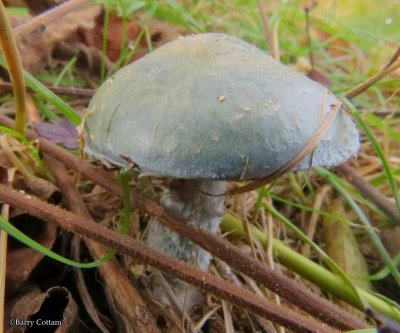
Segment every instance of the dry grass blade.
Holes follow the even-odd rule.
[[[366,90],[374,84],[390,73],[399,68],[400,68],[400,60],[398,60],[396,55],[396,61],[392,62],[380,72],[374,76],[368,79],[367,81],[363,82],[347,92],[345,96],[349,99],[352,99]]]
[[[297,332],[314,332],[325,333],[337,332],[337,330],[314,319],[300,314],[290,309],[281,307],[265,300],[244,289],[240,289],[236,286],[210,274],[199,270],[185,263],[151,249],[143,244],[129,237],[120,235],[97,223],[42,201],[32,196],[24,194],[0,184],[0,202],[10,204],[14,207],[18,207],[30,214],[56,224],[69,231],[94,240],[116,250],[119,253],[132,256],[140,263],[152,265],[165,272],[173,275],[204,290],[273,321]],[[152,209],[160,211],[160,207],[156,204],[151,204]],[[163,211],[163,218],[169,215]],[[137,195],[133,200],[139,201]],[[355,327],[365,327],[361,324]],[[172,216],[168,218],[175,220]]]
[[[255,260],[250,259],[234,246],[203,231],[195,228],[185,221],[179,221],[165,212],[164,208],[158,204],[147,200],[137,194],[133,194],[133,200],[140,210],[156,218],[162,223],[201,246],[209,252],[225,261],[235,269],[247,274],[251,274],[253,279],[269,288],[281,296],[287,299],[297,305],[304,310],[335,326],[346,328],[350,328],[363,327],[365,324],[327,301],[295,283],[295,282],[269,269]],[[112,176],[101,168],[97,168],[93,166],[88,162],[80,159],[61,148],[44,139],[39,139],[41,151],[49,154],[63,163],[70,168],[79,172],[84,176],[116,195],[122,197],[122,192],[120,186]],[[12,121],[8,118],[0,115],[0,123],[7,126],[12,125]],[[31,138],[35,137],[33,133],[27,133]]]

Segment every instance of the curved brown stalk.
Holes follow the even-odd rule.
[[[300,308],[327,323],[340,328],[347,329],[365,327],[365,323],[349,314],[333,304],[303,287],[286,277],[276,272],[256,261],[242,254],[236,247],[225,241],[193,227],[185,221],[170,216],[161,205],[148,200],[135,193],[132,196],[136,206],[145,213],[157,218],[160,222],[198,244],[214,255],[228,263],[231,267],[248,275],[271,290],[295,304]],[[82,160],[62,148],[55,145],[45,139],[39,139],[41,151],[50,155],[64,163],[67,167],[79,172],[85,177],[117,196],[122,196],[122,191],[118,183],[112,175],[103,169],[91,165],[88,161]],[[0,116],[0,122],[10,126],[10,121],[4,123],[6,117]]]
[[[116,259],[114,258],[98,267],[100,273],[105,283],[106,288],[108,288],[118,311],[118,315],[126,319],[121,322],[126,331],[132,332],[155,333],[160,332],[149,312],[141,296],[133,286],[131,282]],[[53,173],[56,179],[57,185],[61,191],[71,211],[90,220],[91,218],[90,214],[85,205],[73,181],[62,163],[46,155],[44,161],[46,165]],[[84,241],[95,260],[102,257],[108,252],[106,247],[87,237]]]
[[[103,225],[95,223],[88,219],[42,201],[37,198],[15,190],[0,184],[0,202],[6,203],[19,208],[32,215],[56,224],[69,231],[90,238],[115,250],[119,253],[129,255],[135,258],[139,263],[151,265],[168,274],[172,274],[186,282],[197,286],[203,290],[209,292],[234,304],[273,321],[296,332],[312,332],[327,333],[338,332],[337,330],[312,318],[307,317],[292,310],[267,301],[244,289],[239,288],[233,284],[206,272],[201,271],[194,267],[176,259],[153,250],[142,243],[129,237],[121,235],[112,231]]]

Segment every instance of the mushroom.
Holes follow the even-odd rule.
[[[280,169],[295,157],[316,133],[322,120],[340,101],[324,87],[292,69],[277,62],[256,47],[242,40],[221,33],[209,33],[188,36],[168,43],[115,73],[99,88],[89,105],[84,128],[85,150],[89,155],[125,169],[134,167],[148,175],[173,178],[162,194],[161,202],[171,213],[185,217],[200,228],[216,234],[224,208],[224,194],[227,180],[243,181],[263,178]],[[359,147],[359,136],[354,124],[348,115],[340,110],[317,147],[296,165],[291,170],[302,170],[320,166],[328,167],[340,164],[356,153]],[[153,248],[187,262],[195,263],[201,270],[207,270],[211,257],[209,253],[155,221],[151,221],[145,241]],[[182,282],[174,280],[173,286],[181,299],[183,294]]]

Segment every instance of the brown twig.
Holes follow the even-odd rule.
[[[289,300],[305,311],[332,325],[345,329],[363,327],[364,323],[327,301],[289,279],[241,253],[236,247],[225,241],[203,231],[195,228],[187,221],[181,220],[171,216],[160,205],[145,199],[138,194],[132,194],[135,205],[144,212],[154,217],[162,223],[201,246],[214,255],[225,261],[236,270],[244,272],[254,279],[279,295]],[[39,142],[41,151],[48,154],[61,161],[69,168],[79,172],[85,177],[117,196],[122,197],[122,191],[115,178],[103,169],[92,166],[88,161],[82,160],[48,141],[41,138]],[[0,115],[0,122],[8,126],[13,123],[7,117]],[[33,132],[29,132],[27,136],[33,136]]]
[[[257,2],[261,19],[264,30],[267,43],[275,60],[280,62],[280,54],[277,40],[276,35],[271,28],[269,19],[266,13],[266,12],[263,0],[257,0]]]
[[[387,75],[395,70],[400,67],[400,61],[397,56],[396,59],[398,59],[391,63],[380,72],[377,74],[373,76],[364,82],[363,82],[347,92],[345,96],[349,99],[351,99],[355,97],[363,92]]]
[[[67,95],[80,96],[89,97],[93,96],[96,90],[94,89],[82,88],[68,87],[64,87],[51,85],[47,85],[46,87],[53,92],[59,94],[63,95]],[[0,90],[12,90],[12,84],[9,82],[0,82]],[[33,91],[30,87],[26,87],[28,91]]]
[[[109,289],[119,313],[122,317],[128,319],[123,321],[126,326],[126,330],[134,332],[157,333],[159,330],[149,312],[140,295],[133,286],[116,259],[112,259],[97,268],[102,276],[107,288]],[[53,171],[57,184],[63,195],[71,211],[90,220],[91,218],[90,214],[85,205],[73,181],[62,163],[45,154],[44,161],[47,167]],[[85,242],[90,252],[95,259],[101,258],[108,252],[107,248],[90,239],[85,239]],[[76,271],[81,272],[81,270]]]
[[[390,60],[389,61],[384,68],[386,68],[391,65],[395,62],[400,58],[400,47],[397,48],[397,49]]]
[[[117,234],[103,225],[95,223],[90,220],[40,200],[35,197],[19,192],[4,185],[0,184],[0,202],[6,203],[19,208],[32,215],[60,226],[64,229],[92,239],[114,249],[119,253],[129,255],[135,258],[139,263],[148,264],[177,277],[204,290],[273,321],[297,332],[337,332],[335,329],[313,319],[297,313],[290,309],[281,307],[265,300],[244,289],[240,289],[235,285],[200,270],[183,262],[153,250],[142,243],[129,237]],[[153,214],[153,209],[164,218],[174,219],[165,212],[161,207],[154,203],[146,200],[147,207]],[[137,202],[144,199],[136,194],[133,199]]]
[[[176,216],[172,216],[160,205],[152,201],[145,199],[137,193],[132,193],[132,200],[139,209],[149,214],[169,228],[173,230],[196,243],[217,257],[225,261],[234,269],[244,273],[267,288],[291,302],[302,309],[330,325],[343,329],[348,329],[358,327],[364,327],[366,324],[349,314],[327,300],[316,295],[294,281],[262,264],[262,263],[248,256],[227,241],[216,237],[208,232],[195,228],[190,222]]]
[[[395,205],[391,202],[379,191],[361,176],[357,172],[354,168],[347,164],[343,164],[335,168],[335,169],[345,176],[348,181],[364,196],[370,200],[381,210],[396,223],[400,225],[400,213]]]
[[[72,12],[79,10],[83,6],[93,1],[91,0],[70,0],[63,3],[41,14],[18,26],[13,29],[14,34],[17,38],[24,34],[36,31],[38,29],[44,27],[48,24]]]
[[[311,45],[312,45],[311,41],[310,28],[310,19],[309,14],[312,7],[307,6],[304,8],[306,25],[306,30],[307,42],[309,50],[309,57],[311,68],[312,69],[314,69],[314,56],[313,54]]]

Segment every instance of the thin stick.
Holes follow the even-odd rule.
[[[263,0],[257,0],[257,2],[261,19],[265,34],[266,40],[270,50],[271,50],[273,56],[276,61],[280,61],[280,56],[279,51],[278,44],[275,38],[274,33],[272,29],[271,28],[269,20],[267,15],[266,12]]]
[[[370,200],[381,210],[396,223],[400,224],[400,213],[395,205],[390,201],[379,191],[361,176],[357,172],[354,168],[347,164],[343,164],[334,168],[345,176],[348,181],[364,196]]]
[[[45,12],[14,28],[13,30],[16,37],[19,37],[27,33],[33,32],[39,28],[44,27],[48,24],[53,22],[61,17],[78,10],[84,5],[89,4],[93,0],[70,0],[63,3]]]
[[[13,90],[15,102],[15,114],[16,112],[15,130],[24,135],[25,134],[26,120],[26,94],[23,74],[23,70],[19,53],[14,36],[13,35],[11,26],[9,21],[2,1],[0,1],[0,44],[7,63],[8,69],[13,87]]]
[[[139,332],[150,333],[158,333],[160,332],[149,312],[141,296],[133,286],[116,259],[114,258],[98,267],[100,274],[105,282],[105,286],[109,289],[116,306],[121,316],[130,319],[123,322],[127,325],[126,329],[129,331],[133,329],[133,325]],[[53,172],[57,181],[57,185],[62,193],[71,211],[90,220],[91,218],[90,214],[69,174],[62,163],[45,154],[44,160],[46,164]],[[107,248],[91,239],[84,239],[85,242],[94,259],[102,258],[108,252]],[[82,274],[81,270],[77,270],[77,274]],[[132,309],[140,309],[140,311],[132,311]],[[98,320],[98,317],[92,320]]]
[[[358,85],[346,93],[345,97],[349,99],[351,99],[355,97],[363,92],[387,75],[395,70],[400,67],[400,61],[396,57],[397,60],[391,63],[380,72],[367,80]]]
[[[287,299],[304,310],[331,324],[344,329],[364,326],[363,322],[357,319],[321,297],[313,293],[286,277],[274,271],[245,255],[239,250],[228,242],[217,238],[212,235],[191,226],[190,222],[172,217],[158,204],[145,199],[138,194],[133,193],[133,200],[138,208],[144,212],[156,218],[160,222],[201,246],[209,252],[225,261],[235,269],[244,272],[254,279],[279,295]],[[87,160],[82,160],[48,141],[42,137],[39,141],[41,152],[49,154],[62,162],[68,167],[78,172],[115,195],[122,197],[122,191],[116,180],[107,172],[101,168],[94,167]],[[8,126],[13,123],[7,117],[0,115],[0,122]],[[33,132],[27,134],[33,138]]]
[[[89,97],[93,96],[96,91],[95,89],[82,88],[70,87],[66,87],[50,85],[46,85],[47,88],[53,92],[58,94],[65,95],[81,96],[85,97]],[[11,90],[13,85],[9,82],[0,82],[0,90]],[[26,87],[28,91],[33,91],[30,87]]]
[[[235,304],[291,329],[297,332],[322,332],[330,333],[338,331],[317,321],[313,318],[307,317],[287,308],[280,307],[257,296],[247,290],[237,288],[237,286],[223,280],[176,259],[156,251],[138,241],[127,236],[119,235],[102,225],[40,200],[36,197],[19,192],[4,185],[0,184],[0,201],[19,208],[32,215],[58,225],[64,229],[92,239],[114,249],[119,253],[129,255],[135,258],[139,263],[146,264],[156,267],[165,273],[172,274],[182,280]],[[153,202],[147,201],[148,210],[156,209],[155,217],[160,214],[164,218],[176,221],[174,217],[168,215],[163,209]],[[145,201],[140,196],[135,195],[134,199],[137,204],[138,200]]]
[[[391,59],[390,59],[388,63],[385,67],[386,68],[392,64],[400,58],[400,47],[398,47],[396,51],[393,55]]]
[[[0,230],[0,328],[5,327],[4,318],[5,320],[5,313],[4,313],[6,297],[6,282],[7,260],[7,252],[8,234],[4,230]],[[13,180],[15,172],[15,168],[6,170],[0,170],[6,172],[7,178],[7,185]],[[4,218],[8,219],[9,215],[9,211],[10,205],[4,204],[1,210],[1,214]]]

